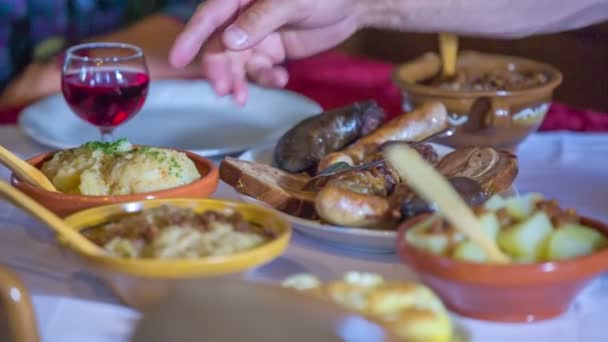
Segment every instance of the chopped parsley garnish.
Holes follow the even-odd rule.
[[[180,177],[181,173],[181,167],[177,161],[173,156],[170,161],[169,170],[169,172],[176,176],[176,177]]]
[[[122,138],[113,142],[107,142],[93,141],[85,143],[83,147],[94,150],[100,151],[105,154],[116,154],[124,151],[120,149],[124,144],[128,144],[128,140],[126,138]]]

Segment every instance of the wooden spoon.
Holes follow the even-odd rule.
[[[103,250],[92,242],[83,236],[79,231],[75,230],[68,225],[59,217],[23,193],[3,181],[0,181],[0,196],[5,198],[16,206],[24,210],[37,219],[46,224],[54,231],[62,237],[71,245],[81,252],[92,256],[106,254]]]
[[[418,195],[429,203],[435,203],[440,213],[455,227],[460,230],[485,251],[491,262],[502,263],[509,263],[509,257],[502,253],[494,240],[486,235],[481,224],[474,214],[447,180],[432,166],[423,160],[417,151],[404,144],[386,145],[383,151],[386,160]]]
[[[37,168],[26,162],[2,146],[0,144],[0,163],[7,167],[10,170],[21,178],[47,191],[57,192],[57,190],[50,180]]]
[[[454,34],[450,33],[439,33],[439,47],[442,64],[442,74],[443,78],[448,78],[454,76],[456,71],[456,66],[458,51],[458,36]]]

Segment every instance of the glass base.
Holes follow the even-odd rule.
[[[101,141],[104,142],[113,142],[115,139],[113,133],[113,128],[107,128],[103,127],[105,128],[100,128],[101,137]]]

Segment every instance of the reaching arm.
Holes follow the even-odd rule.
[[[172,78],[187,77],[199,72],[201,68],[195,68],[191,64],[182,69],[173,68],[168,62],[168,52],[174,39],[183,27],[182,23],[168,16],[157,14],[146,18],[126,28],[106,35],[88,38],[87,41],[115,41],[133,44],[139,46],[145,54],[151,78],[155,79],[164,78]]]
[[[408,31],[425,32],[451,32],[463,35],[486,36],[502,38],[514,38],[570,30],[594,24],[608,19],[608,0],[439,0],[360,0],[359,10],[362,26]]]
[[[202,70],[214,86],[218,94],[233,93],[238,103],[244,103],[247,97],[245,76],[267,86],[280,87],[286,84],[287,74],[280,64],[287,58],[293,59],[305,57],[333,47],[346,39],[357,30],[366,27],[386,28],[395,30],[425,32],[451,32],[463,35],[474,35],[510,38],[574,29],[608,19],[608,0],[206,0],[205,4],[197,10],[183,31],[177,38],[170,55],[171,64],[177,67],[189,65],[200,51]]]

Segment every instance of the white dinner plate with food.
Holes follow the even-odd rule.
[[[378,230],[366,228],[346,227],[324,224],[318,221],[306,219],[283,213],[292,224],[294,229],[299,232],[306,235],[343,248],[348,248],[365,252],[386,253],[393,253],[395,250],[395,241],[397,232],[393,230]],[[263,164],[272,165],[274,148],[275,144],[267,144],[249,150],[240,155],[239,159],[257,162]],[[444,156],[453,150],[452,148],[442,145],[431,143],[440,158]],[[259,204],[266,205],[262,202],[249,196],[239,193],[239,196],[246,201]],[[513,187],[511,193],[516,193]]]
[[[287,129],[303,119],[321,112],[321,107],[315,102],[303,96],[286,90],[270,89],[250,85],[249,101],[241,108],[229,96],[217,97],[207,81],[199,80],[164,80],[152,82],[146,101],[141,111],[124,124],[116,128],[114,135],[118,138],[124,137],[137,144],[170,147],[194,152],[204,156],[216,156],[241,152],[266,141],[276,140]],[[25,108],[19,119],[19,126],[26,135],[37,142],[52,148],[62,149],[75,147],[92,140],[100,140],[98,128],[85,122],[72,112],[61,94],[57,94],[44,99]]]
[[[399,178],[381,166],[372,172],[362,174],[353,172],[328,185],[316,184],[311,192],[307,188],[310,178],[303,172],[323,169],[340,162],[351,164],[379,158],[379,147],[388,142],[418,141],[446,131],[447,111],[441,103],[432,102],[424,103],[413,111],[386,122],[381,108],[374,101],[362,101],[340,108],[333,109],[303,121],[292,127],[273,144],[269,143],[247,151],[238,158],[226,157],[220,165],[220,179],[241,193],[257,200],[242,196],[245,201],[263,202],[283,212],[298,232],[341,247],[379,253],[391,253],[395,252],[396,224],[389,216],[410,217],[430,209],[427,203],[413,195],[406,185],[390,190],[391,185],[399,186]],[[450,178],[468,203],[475,205],[484,199],[486,193],[503,192],[511,187],[518,171],[516,155],[490,148],[473,147],[454,150],[444,145],[430,144],[415,147],[425,159],[436,161],[442,173]]]

